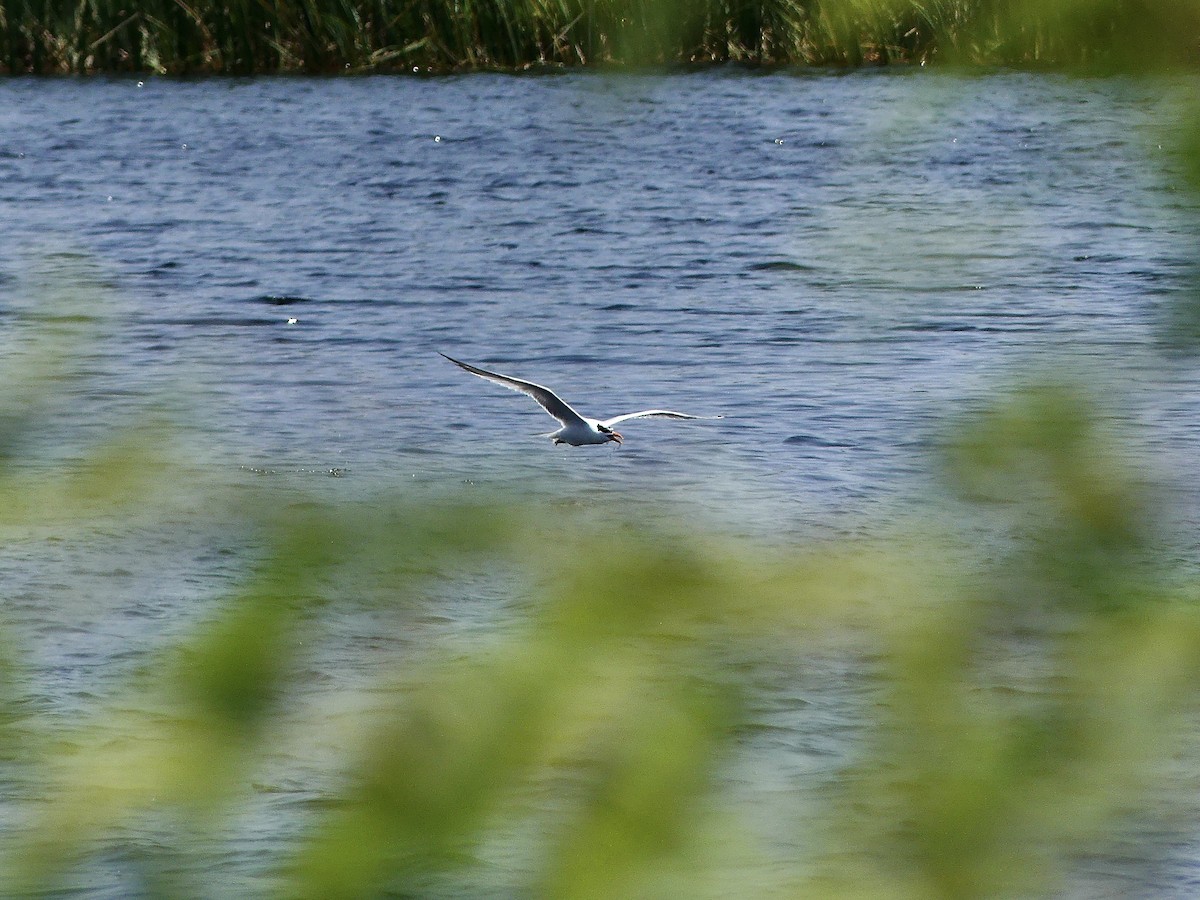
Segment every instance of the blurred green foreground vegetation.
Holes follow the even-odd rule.
[[[958,428],[940,464],[966,520],[987,519],[995,541],[974,550],[926,525],[868,541],[801,547],[767,546],[720,537],[669,518],[649,528],[596,519],[591,510],[448,497],[434,505],[399,498],[327,504],[264,491],[230,498],[171,465],[161,434],[98,448],[87,463],[40,471],[7,459],[0,472],[0,526],[10,542],[38,528],[78,542],[125,519],[168,528],[184,508],[213,517],[187,526],[240,533],[250,545],[243,582],[180,639],[164,639],[136,671],[70,723],[37,709],[13,627],[6,628],[0,723],[0,813],[6,821],[0,895],[17,897],[85,887],[96,860],[121,859],[126,896],[227,896],[240,839],[259,853],[237,895],[317,898],[390,896],[699,897],[707,896],[908,897],[1042,896],[1064,888],[1080,860],[1104,852],[1145,817],[1184,828],[1194,805],[1175,791],[1179,766],[1196,767],[1196,684],[1200,669],[1200,611],[1193,578],[1161,550],[1158,499],[1141,487],[1083,394],[1062,387],[1025,389]],[[732,772],[768,770],[781,761],[755,741],[776,695],[812,654],[842,658],[867,681],[862,704],[837,713],[858,723],[820,791],[775,784],[773,805],[799,813],[765,820],[732,787]],[[402,632],[437,610],[438,583],[469,592],[456,578],[468,571],[523,586],[510,620],[478,644],[445,641],[380,657],[372,684],[322,685],[319,703],[306,681],[340,614],[373,610]],[[279,807],[260,824],[276,838],[263,844],[238,823],[298,759],[320,775],[310,802]],[[63,378],[50,367],[4,395],[11,448]]]
[[[1200,805],[1187,789],[1199,770],[1196,682],[1200,671],[1200,611],[1195,560],[1179,559],[1168,500],[1110,428],[1115,415],[1079,389],[1049,384],[1017,390],[984,412],[951,424],[937,460],[946,493],[900,527],[865,540],[797,546],[732,539],[667,512],[647,526],[571,504],[469,496],[328,501],[263,486],[236,489],[196,470],[168,427],[96,437],[72,462],[39,460],[39,428],[88,377],[79,348],[105,327],[84,284],[20,339],[8,332],[0,404],[0,535],[26,567],[38,535],[80,545],[121,531],[210,534],[241,553],[239,584],[184,625],[173,622],[131,670],[108,673],[67,721],[22,640],[29,626],[6,604],[0,623],[0,897],[71,895],[116,882],[121,896],[173,897],[958,897],[1055,895],[1111,853],[1119,884],[1152,885],[1163,833],[1194,837]],[[493,626],[430,628],[430,617],[455,617],[455,598],[482,609],[508,593]],[[807,742],[826,743],[824,770],[803,774]],[[339,625],[358,615],[371,622],[348,646]],[[366,661],[330,681],[329,657]],[[62,584],[35,602],[50,611],[72,587]]]
[[[766,65],[846,65],[943,62],[995,65],[1043,65],[1122,69],[1196,62],[1200,46],[1200,2],[1196,0],[669,0],[188,0],[82,0],[72,3],[0,0],[0,71],[12,74],[139,72],[166,74],[219,73],[414,71],[434,72],[595,65],[636,66],[736,62]]]

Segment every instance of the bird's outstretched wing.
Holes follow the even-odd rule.
[[[586,420],[551,390],[538,384],[478,368],[450,357],[439,351],[440,355],[470,373],[525,394],[536,400],[547,413],[565,425],[580,423],[586,424]]]
[[[723,416],[700,416],[681,413],[667,410],[651,409],[617,416],[600,422],[605,426],[611,428],[617,424],[631,419],[644,418],[676,419],[681,420],[708,419],[719,419]]]

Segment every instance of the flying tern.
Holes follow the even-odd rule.
[[[686,420],[697,419],[716,419],[722,416],[699,416],[659,409],[651,409],[617,416],[603,420],[592,419],[581,415],[550,389],[532,382],[478,368],[443,354],[438,354],[468,372],[516,391],[529,395],[550,415],[563,424],[560,429],[547,435],[556,445],[565,443],[573,446],[598,445],[614,442],[620,445],[624,437],[613,427],[624,421],[640,418],[652,418]]]

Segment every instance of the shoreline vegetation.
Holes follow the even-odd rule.
[[[1200,0],[1157,3],[1144,0],[619,0],[139,0],[81,0],[68,4],[0,1],[0,75],[138,73],[170,75],[304,73],[523,71],[584,67],[686,66],[737,63],[755,66],[844,66],[944,63],[1134,71],[1195,63],[1200,57]]]

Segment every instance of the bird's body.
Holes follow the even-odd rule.
[[[654,409],[621,415],[605,420],[597,420],[582,416],[550,389],[535,383],[478,368],[440,353],[446,359],[468,372],[530,396],[549,414],[563,424],[561,428],[547,435],[556,444],[568,444],[574,446],[600,445],[612,442],[622,444],[623,436],[613,428],[618,423],[638,418],[701,419],[722,417],[718,416],[698,416],[658,409]]]
[[[593,420],[585,419],[581,421],[569,423],[548,435],[556,444],[564,443],[574,446],[597,445],[613,442],[620,443],[623,437],[611,430],[606,433],[600,429],[600,422]]]

